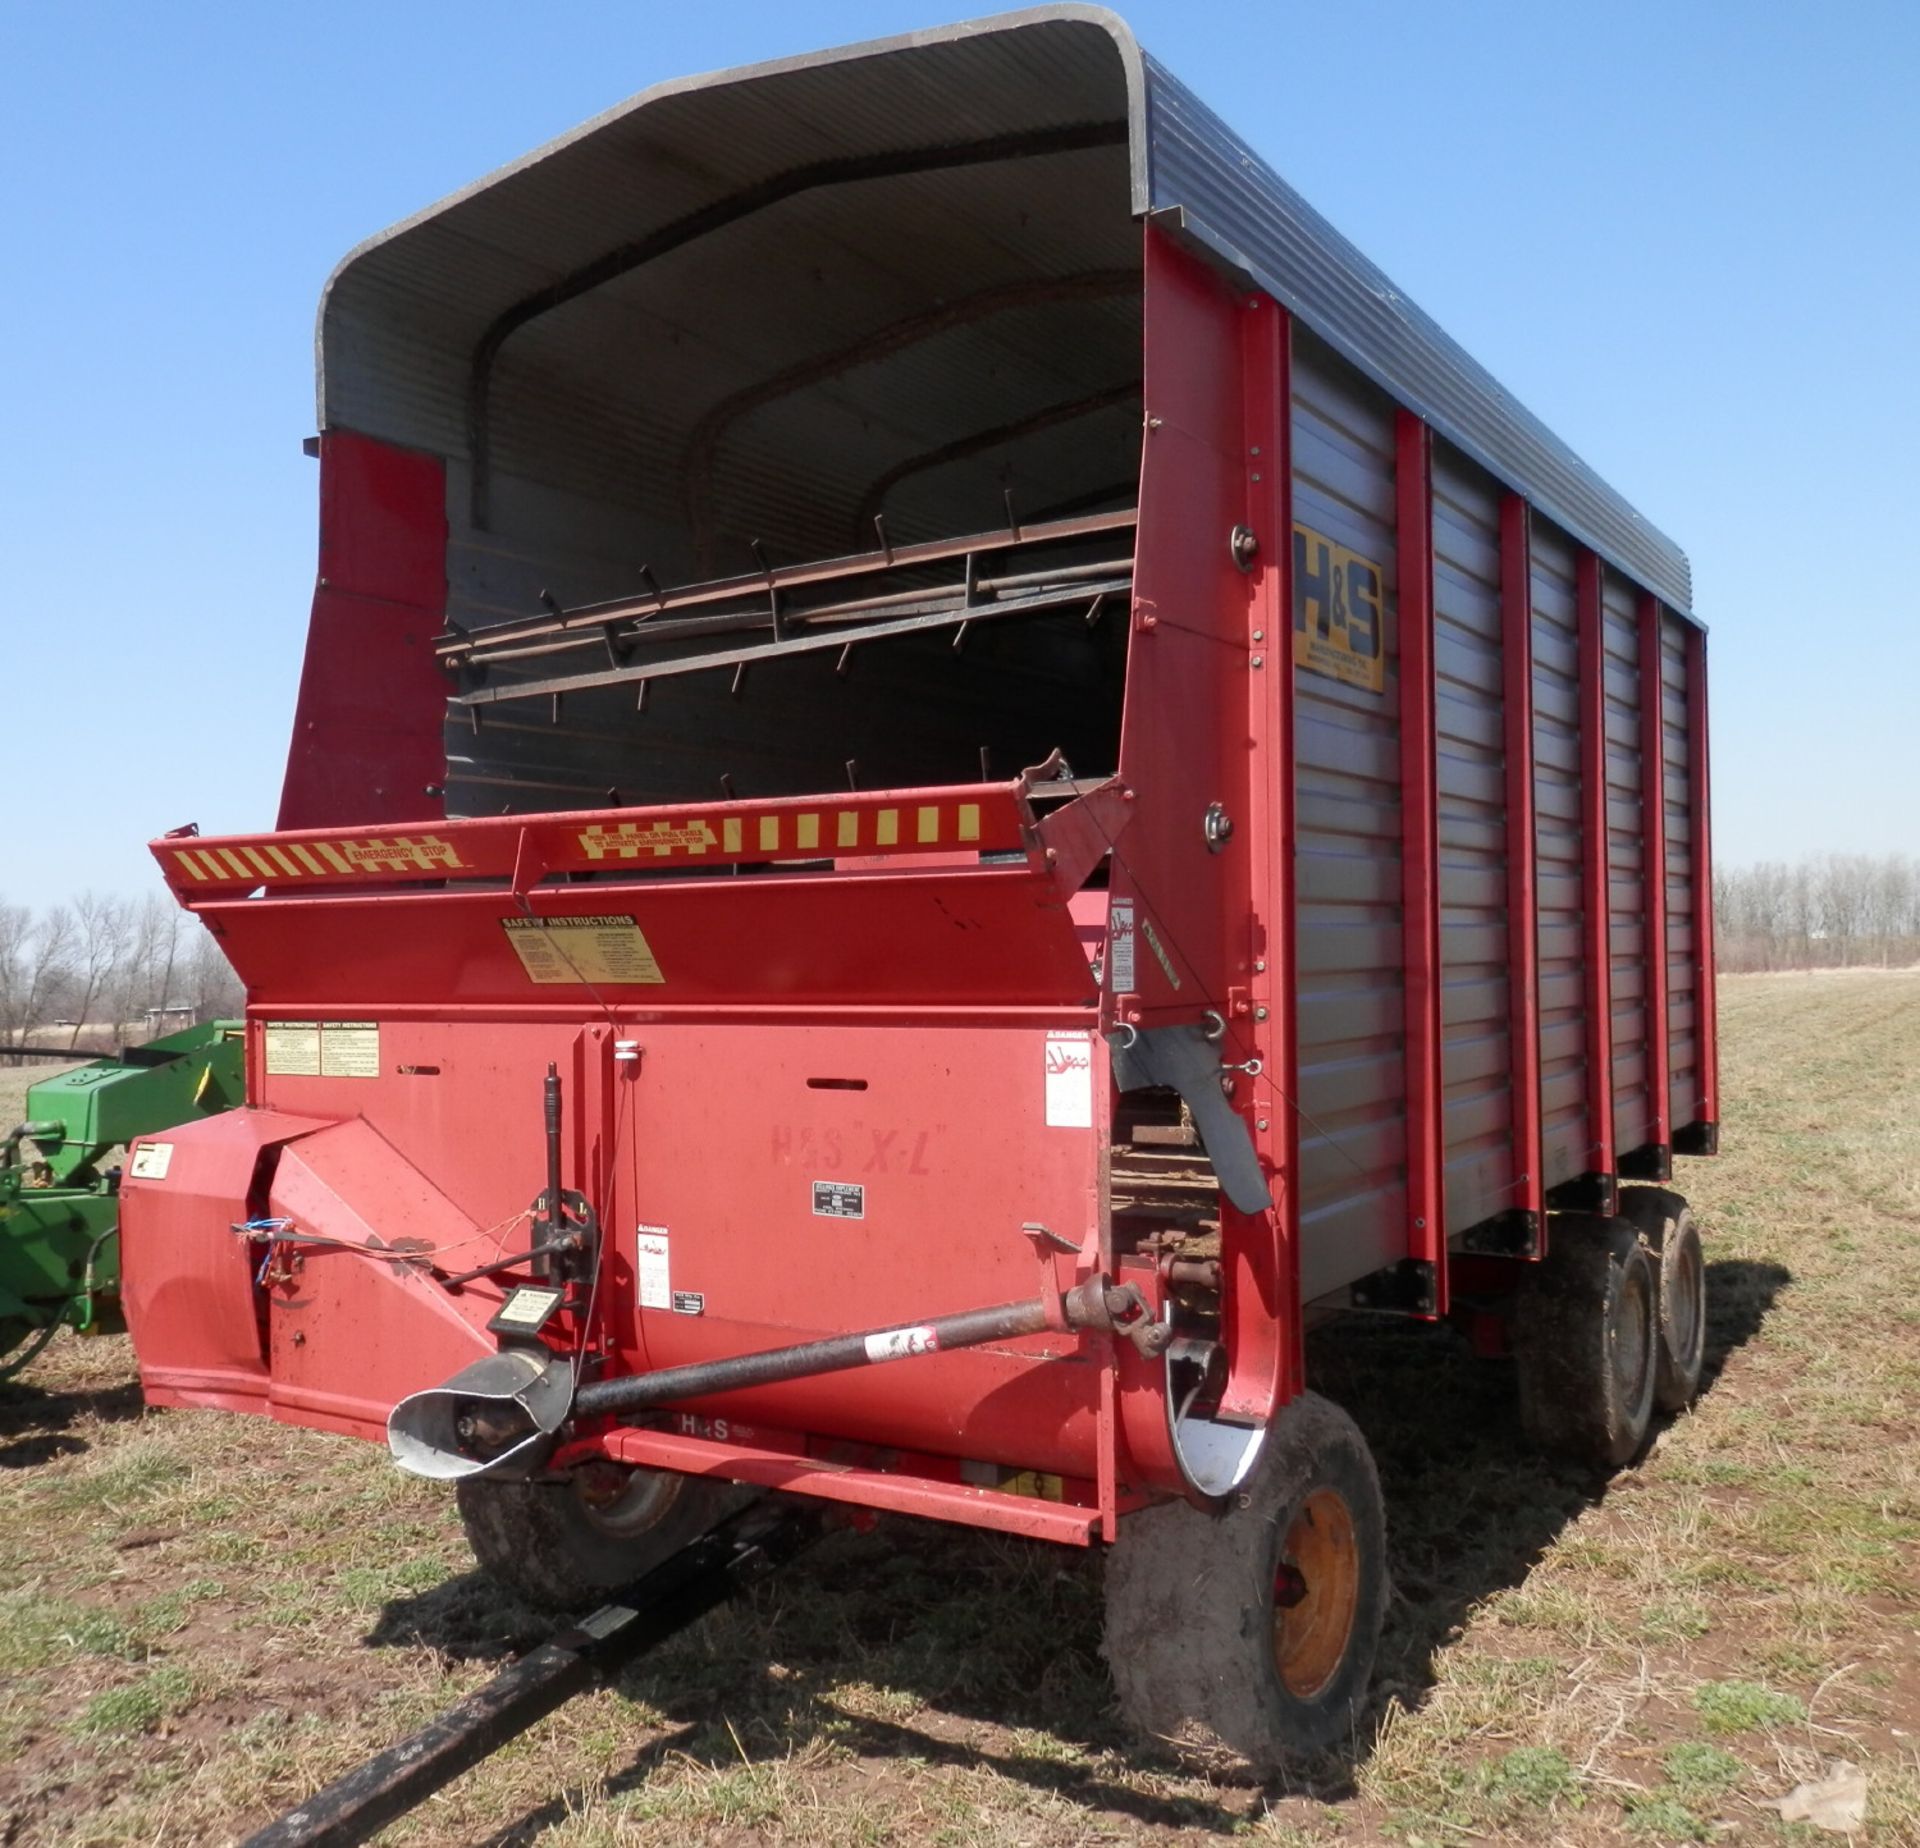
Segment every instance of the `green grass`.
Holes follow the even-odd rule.
[[[1663,1765],[1667,1778],[1678,1794],[1687,1799],[1715,1799],[1740,1781],[1746,1768],[1741,1760],[1719,1746],[1687,1740],[1675,1746],[1665,1754]]]
[[[1703,1682],[1694,1692],[1694,1705],[1709,1729],[1717,1733],[1735,1733],[1804,1723],[1808,1715],[1804,1702],[1792,1695],[1780,1693],[1752,1681],[1736,1680]]]
[[[193,1683],[188,1673],[177,1665],[158,1668],[131,1684],[107,1690],[91,1698],[75,1723],[75,1730],[84,1735],[129,1735],[152,1731],[168,1717],[186,1707],[193,1697]]]

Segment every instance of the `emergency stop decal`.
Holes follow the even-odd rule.
[[[666,980],[634,916],[624,915],[501,919],[502,925],[529,979],[535,984],[660,985]]]
[[[1293,617],[1295,663],[1300,667],[1378,694],[1384,689],[1384,574],[1377,564],[1298,523],[1294,528]]]
[[[351,877],[372,874],[466,870],[455,845],[436,834],[365,839],[262,840],[259,844],[211,845],[173,849],[175,864],[197,882],[237,881],[249,884],[286,878]]]

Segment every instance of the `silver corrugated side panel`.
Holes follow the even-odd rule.
[[[1580,540],[1681,612],[1691,608],[1690,570],[1685,554],[1587,466],[1157,61],[1146,58],[1148,209],[1179,213],[1186,236],[1224,258],[1277,298],[1326,341],[1446,437]],[[1276,103],[1287,94],[1283,81],[1275,86]]]
[[[320,317],[321,419],[454,457],[468,455],[473,352],[502,312],[605,255],[610,240],[632,242],[759,182],[819,162],[1105,120],[1124,130],[1132,214],[1158,213],[1184,237],[1271,293],[1342,356],[1564,529],[1680,613],[1692,606],[1686,556],[1544,427],[1174,77],[1143,52],[1122,19],[1102,7],[1059,5],[655,87],[359,248],[330,281]],[[645,310],[614,281],[605,312],[625,317]],[[572,340],[591,342],[595,330],[568,307]]]

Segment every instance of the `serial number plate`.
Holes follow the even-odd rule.
[[[812,1212],[816,1216],[850,1219],[864,1219],[864,1186],[860,1184],[816,1181],[812,1183]]]

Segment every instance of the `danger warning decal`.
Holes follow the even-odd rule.
[[[1379,694],[1384,688],[1384,575],[1377,564],[1298,523],[1294,530],[1293,612],[1294,659],[1297,666]]]

